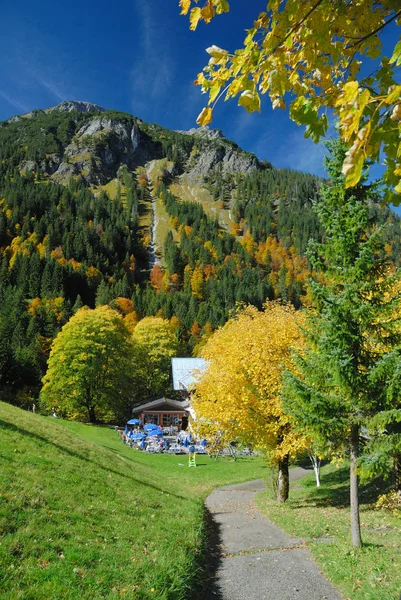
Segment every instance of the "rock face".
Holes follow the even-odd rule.
[[[43,111],[46,113],[57,111],[58,112],[70,112],[74,110],[81,112],[91,112],[96,111],[105,112],[106,109],[98,105],[89,102],[83,101],[64,101],[56,105],[46,109]]]
[[[78,130],[72,141],[66,148],[63,159],[57,170],[53,175],[53,179],[59,182],[64,182],[74,175],[79,175],[89,184],[101,185],[116,177],[119,167],[124,164],[131,168],[135,167],[135,155],[141,140],[139,129],[135,121],[122,120],[106,117],[95,117]]]
[[[209,177],[216,169],[220,170],[222,175],[234,175],[240,173],[245,174],[255,170],[261,170],[263,167],[255,156],[249,153],[244,152],[237,147],[226,143],[216,144],[205,144],[195,153],[191,157],[188,163],[186,170],[191,178],[196,179]]]
[[[218,129],[211,129],[207,126],[196,128],[192,128],[187,131],[178,131],[178,133],[195,136],[197,137],[211,140],[220,138],[224,138],[222,130]]]
[[[36,153],[27,156],[21,163],[19,167],[21,173],[33,172],[50,176],[53,181],[64,184],[72,177],[80,178],[88,185],[104,185],[116,177],[121,166],[125,165],[131,170],[155,160],[166,158],[169,153],[180,157],[173,169],[176,175],[184,172],[188,178],[198,183],[214,176],[217,172],[223,176],[241,173],[245,174],[263,167],[255,156],[240,149],[238,145],[226,139],[221,130],[206,127],[196,128],[181,132],[191,143],[179,145],[181,141],[158,126],[144,124],[138,119],[128,114],[109,111],[98,105],[82,101],[64,101],[57,105],[44,110],[37,109],[21,116],[16,116],[3,123],[2,127],[13,126],[14,122],[41,117],[41,124],[36,136],[54,136],[57,140],[53,147],[53,153],[42,153],[40,143]],[[83,113],[78,117],[60,116],[55,122],[61,121],[58,130],[46,129],[46,115],[51,112],[70,113],[74,110]],[[20,131],[21,144],[25,145],[23,129]]]
[[[221,171],[222,175],[234,175],[238,173],[248,173],[254,170],[259,170],[263,168],[259,161],[255,156],[240,149],[238,145],[226,139],[220,129],[209,129],[206,125],[205,127],[193,128],[187,131],[179,131],[179,133],[196,137],[199,141],[197,144],[197,152],[194,152],[188,162],[186,170],[190,178],[197,181],[201,178],[207,178],[217,168]]]

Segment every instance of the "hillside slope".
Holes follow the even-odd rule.
[[[123,445],[114,430],[63,422],[30,413],[0,402],[0,597],[5,600],[28,599],[87,600],[122,597],[133,599],[183,600],[194,586],[202,555],[203,533],[203,496],[216,485],[262,476],[264,467],[261,460],[243,459],[237,464],[212,461],[207,457],[203,457],[204,467],[190,470],[181,467],[182,457],[164,455],[154,456],[137,452]]]
[[[238,301],[261,307],[267,299],[280,299],[299,307],[304,303],[309,266],[304,254],[309,240],[322,238],[312,204],[318,198],[320,181],[312,175],[273,168],[226,139],[219,130],[195,129],[187,132],[171,131],[128,114],[110,110],[85,102],[67,101],[49,109],[33,111],[0,123],[0,389],[4,398],[23,406],[31,405],[40,388],[51,344],[55,335],[81,305],[111,304],[134,322],[147,315],[161,314],[173,322],[186,353],[190,353],[215,329],[224,324]],[[387,251],[399,265],[401,233],[400,219],[372,201],[371,210],[387,226]],[[121,303],[119,297],[130,301]]]

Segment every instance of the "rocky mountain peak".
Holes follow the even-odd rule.
[[[192,128],[186,131],[178,131],[178,133],[181,133],[211,140],[213,139],[224,138],[224,135],[221,129],[211,129],[207,126],[197,128]]]
[[[91,112],[96,111],[105,112],[106,109],[99,105],[84,101],[67,101],[67,100],[45,110],[44,113],[55,112],[70,112],[74,110],[80,112]]]

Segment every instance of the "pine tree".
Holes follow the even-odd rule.
[[[361,472],[366,478],[378,475],[386,477],[393,477],[395,490],[400,505],[401,507],[401,347],[386,353],[371,372],[371,379],[374,386],[376,395],[380,404],[379,409],[367,422],[368,437],[364,454],[361,461]]]
[[[394,310],[399,298],[388,292],[393,288],[395,276],[389,276],[387,259],[380,257],[382,246],[382,233],[369,214],[369,189],[361,184],[350,192],[345,190],[341,167],[345,150],[338,141],[328,145],[331,153],[326,162],[326,169],[331,177],[331,182],[323,187],[321,200],[316,203],[315,209],[325,233],[324,243],[310,244],[309,255],[313,268],[320,273],[321,279],[311,281],[311,297],[314,310],[309,314],[305,330],[307,349],[304,355],[297,357],[297,371],[287,374],[284,393],[286,408],[295,418],[299,426],[333,451],[348,451],[350,456],[350,488],[352,544],[357,547],[361,545],[359,510],[357,464],[360,447],[359,441],[361,427],[366,425],[368,417],[378,411],[378,399],[370,375],[380,359],[382,348],[401,342],[395,328]]]
[[[83,307],[83,303],[80,295],[78,294],[76,298],[75,302],[72,308],[72,313],[75,314],[79,309]]]
[[[51,261],[46,261],[45,267],[43,271],[41,283],[41,294],[40,294],[42,298],[47,298],[51,297],[53,292],[52,285],[53,265]]]
[[[97,289],[96,297],[96,301],[95,302],[96,306],[103,306],[108,304],[111,298],[110,291],[107,285],[104,280],[102,280],[99,285]]]
[[[39,255],[37,252],[33,252],[30,259],[29,270],[29,294],[30,298],[34,298],[39,296],[40,292],[41,282],[41,263]]]

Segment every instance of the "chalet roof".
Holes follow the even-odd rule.
[[[181,391],[189,391],[195,384],[199,376],[207,367],[207,362],[201,358],[172,358],[171,360],[173,383],[173,389]]]
[[[157,399],[144,403],[133,408],[133,414],[137,414],[145,410],[158,410],[159,408],[162,410],[184,410],[188,412],[189,406],[188,400],[180,401],[163,397],[158,399]]]

